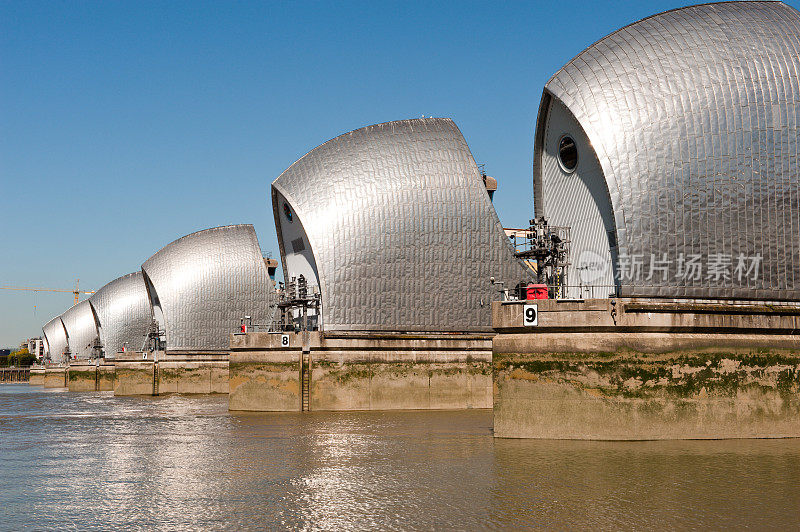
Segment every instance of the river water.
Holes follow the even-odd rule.
[[[550,528],[714,528],[797,529],[800,525],[800,440],[754,440],[658,442],[593,442],[497,440],[491,436],[492,416],[490,411],[229,414],[226,397],[115,397],[109,393],[71,393],[18,384],[0,385],[0,529],[249,529],[507,529]]]

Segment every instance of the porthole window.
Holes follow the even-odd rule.
[[[559,142],[558,159],[561,168],[566,172],[571,173],[576,169],[578,161],[578,154],[575,142],[569,135],[564,135]]]
[[[288,204],[289,203],[284,203],[283,206],[283,210],[286,218],[290,223],[293,221],[293,217],[291,209]]]

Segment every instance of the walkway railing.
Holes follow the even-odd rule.
[[[560,300],[569,299],[602,299],[616,297],[617,289],[614,285],[548,285],[548,298]],[[508,301],[525,300],[527,293],[527,286],[522,286],[502,290],[502,300]]]
[[[561,286],[548,286],[548,298],[558,300],[593,299],[603,299],[618,298],[618,288],[614,285],[563,285]],[[781,301],[761,300],[697,298],[681,296],[672,297],[662,296],[654,297],[640,296],[646,299],[657,299],[661,301],[675,303],[688,302],[696,304],[705,304],[750,305],[756,304],[778,306],[796,307],[800,305],[800,301],[791,301],[787,300]],[[501,298],[505,301],[521,301],[526,299],[526,287],[514,288],[503,290]],[[664,286],[646,285],[636,285],[640,289],[664,290]]]

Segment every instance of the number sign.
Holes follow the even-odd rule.
[[[538,305],[533,304],[531,305],[524,305],[523,312],[523,325],[527,327],[538,326]]]

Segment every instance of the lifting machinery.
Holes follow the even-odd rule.
[[[90,291],[80,290],[79,285],[79,280],[76,280],[75,289],[56,289],[32,287],[20,287],[0,286],[0,289],[22,291],[45,292],[51,292],[72,293],[74,296],[74,304],[78,304],[81,293],[89,295],[95,293],[95,291]]]

